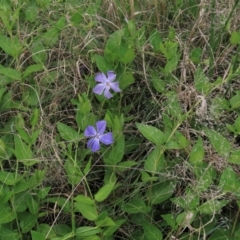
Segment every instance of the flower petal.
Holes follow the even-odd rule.
[[[99,95],[101,95],[106,87],[107,86],[103,83],[99,83],[101,84],[98,84],[94,87],[93,92]]]
[[[107,82],[107,78],[105,74],[103,73],[98,73],[95,77],[95,81],[103,83]]]
[[[105,88],[104,92],[104,96],[108,99],[110,99],[113,95],[110,93],[109,88]]]
[[[87,147],[91,149],[92,152],[95,152],[99,150],[100,148],[100,144],[99,139],[95,138],[90,139],[87,143]]]
[[[87,137],[94,137],[97,133],[94,127],[93,126],[88,126],[85,130],[84,132],[84,136]]]
[[[112,71],[108,71],[107,73],[108,79],[109,82],[113,82],[115,79],[116,78],[116,74]]]
[[[100,136],[100,142],[104,143],[105,145],[109,145],[113,143],[113,136],[111,132],[110,132],[108,133],[107,133],[103,135]]]
[[[104,132],[105,131],[107,122],[104,120],[100,120],[102,121],[98,121],[96,122],[97,132],[99,135],[102,135]]]
[[[119,82],[112,82],[114,83],[110,83],[110,87],[113,91],[117,92],[121,92],[121,89],[119,87]]]

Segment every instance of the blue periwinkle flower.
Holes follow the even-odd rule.
[[[113,136],[111,132],[106,133],[104,134],[106,128],[106,124],[107,124],[105,120],[101,120],[96,122],[96,130],[93,126],[89,126],[85,129],[84,134],[85,137],[90,138],[87,143],[87,147],[91,149],[92,152],[95,152],[99,150],[100,148],[100,142],[106,145],[109,145],[113,143]]]
[[[95,81],[99,83],[94,87],[93,92],[99,95],[100,95],[103,93],[106,98],[108,99],[112,97],[113,96],[110,92],[110,88],[111,89],[116,92],[121,92],[121,90],[119,87],[119,83],[118,81],[114,82],[115,78],[116,78],[116,74],[112,71],[108,71],[107,73],[107,77],[104,73],[98,73],[95,77]]]

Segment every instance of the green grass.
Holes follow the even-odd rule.
[[[0,198],[0,239],[24,240],[61,239],[107,240],[114,239],[146,240],[191,239],[235,239],[240,239],[240,179],[240,81],[239,52],[240,46],[239,17],[240,8],[238,0],[205,1],[189,0],[150,1],[128,0],[69,1],[29,0],[11,1],[1,0],[0,5]],[[86,148],[87,139],[83,136],[85,129],[103,118],[107,123],[107,132],[112,132],[114,141],[112,145],[101,144],[100,150],[94,153]],[[109,100],[92,92],[96,84],[94,78],[98,72],[106,72],[114,70],[121,90]]]

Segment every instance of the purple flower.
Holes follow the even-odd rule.
[[[113,136],[111,132],[104,134],[104,132],[106,128],[106,124],[107,124],[105,120],[101,120],[96,122],[96,130],[93,126],[89,126],[85,129],[84,134],[85,137],[90,138],[87,143],[87,147],[91,149],[92,152],[98,151],[100,148],[100,142],[101,142],[106,145],[109,145],[113,143]]]
[[[116,74],[112,71],[108,71],[107,73],[107,77],[104,73],[98,73],[95,77],[95,81],[99,83],[94,87],[93,92],[99,95],[102,95],[100,94],[104,93],[104,96],[108,99],[112,97],[113,96],[110,92],[110,88],[111,89],[116,92],[121,92],[121,90],[119,87],[119,82],[114,82],[115,78],[116,78]]]

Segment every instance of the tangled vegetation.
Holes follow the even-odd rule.
[[[240,240],[240,59],[239,55],[240,45],[240,11],[239,0],[151,0],[147,1],[133,0],[54,0],[0,0],[0,7],[0,190],[0,240],[12,240],[25,239],[42,240],[46,239],[57,240],[73,239],[94,240],[128,239],[133,240],[218,240]]]

